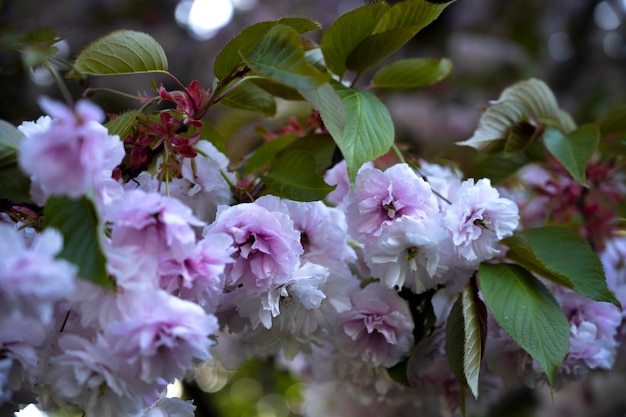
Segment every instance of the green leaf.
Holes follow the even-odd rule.
[[[577,126],[574,120],[571,115],[563,110],[559,110],[559,122],[558,124],[562,130],[562,131],[566,132],[570,132],[576,129]]]
[[[506,155],[495,154],[482,154],[480,160],[467,171],[466,178],[490,178],[493,185],[503,182],[528,163],[529,159],[524,154],[518,153]]]
[[[252,156],[245,162],[244,175],[249,175],[261,169],[272,161],[272,160],[278,153],[289,145],[297,140],[297,134],[287,134],[265,143],[258,147]]]
[[[527,240],[529,246],[539,262],[550,272],[557,275],[570,284],[569,286],[582,295],[597,301],[603,301],[612,303],[621,308],[620,304],[612,292],[608,289],[602,263],[587,241],[573,231],[560,227],[547,226],[526,230],[518,234]]]
[[[330,80],[330,75],[321,72],[307,62],[304,53],[304,49],[297,31],[288,26],[275,24],[259,42],[249,55],[244,56],[245,63],[256,73],[293,88],[300,90],[312,90]]]
[[[232,108],[251,111],[258,111],[262,113],[266,116],[273,116],[276,112],[276,104],[272,95],[249,80],[244,80],[219,101],[223,105]]]
[[[242,56],[244,57],[251,53],[263,36],[267,34],[271,28],[279,24],[285,25],[291,27],[299,34],[322,28],[319,23],[305,18],[291,17],[289,18],[283,18],[276,21],[267,21],[254,24],[245,28],[222,49],[218,54],[214,63],[214,75],[220,80],[222,80],[238,68],[243,62]]]
[[[353,182],[359,168],[365,163],[381,156],[388,152],[394,141],[394,126],[388,111],[376,96],[364,90],[347,88],[338,83],[333,83],[334,89],[327,84],[321,86],[314,90],[300,90],[304,97],[319,110],[326,127],[341,151],[347,163],[349,177]]]
[[[317,69],[323,72],[327,71],[327,67],[324,58],[323,54],[320,47],[316,47],[311,49],[305,50],[305,60],[311,65]]]
[[[349,55],[346,61],[346,67],[352,71],[362,72],[376,64],[393,53],[408,42],[422,29],[436,19],[451,2],[437,4],[422,0],[406,0],[396,4],[388,10],[378,22],[372,34],[363,40]]]
[[[397,61],[378,70],[373,77],[372,83],[374,87],[385,88],[416,88],[431,85],[440,81],[447,77],[452,69],[452,64],[450,60],[446,59],[436,59],[414,58]]]
[[[120,138],[120,140],[124,140],[127,136],[133,134],[134,131],[138,123],[139,119],[144,114],[139,110],[131,110],[120,114],[108,121],[105,125],[111,135],[118,135]]]
[[[26,201],[30,201],[30,180],[21,170],[18,163],[18,154],[19,144],[23,137],[22,133],[11,124],[3,120],[0,120],[0,197],[9,198]]]
[[[500,242],[509,248],[506,255],[508,259],[536,274],[545,278],[561,286],[573,288],[573,284],[567,279],[546,269],[544,265],[539,261],[533,251],[533,250],[523,232],[516,232],[514,235],[504,239]]]
[[[453,305],[448,317],[446,325],[446,355],[451,369],[461,385],[467,385],[464,368],[465,336],[465,326],[463,312],[462,296],[460,294]]]
[[[302,17],[284,17],[277,20],[276,23],[288,26],[292,28],[300,34],[316,30],[322,29],[321,23],[317,21]]]
[[[334,138],[347,163],[349,178],[354,181],[357,171],[363,164],[387,153],[393,144],[395,134],[393,122],[387,109],[379,99],[371,93],[363,90],[339,87],[337,93],[343,102],[346,116],[344,129],[341,136]]]
[[[510,101],[521,104],[526,111],[526,114],[531,115],[540,122],[562,128],[566,131],[567,126],[561,126],[562,112],[559,108],[555,97],[552,91],[543,81],[535,79],[524,80],[504,89],[497,102]]]
[[[484,304],[478,295],[478,290],[473,279],[466,286],[452,307],[446,326],[446,352],[451,368],[462,385],[469,387],[474,397],[478,398],[478,383],[481,360],[485,345],[487,330],[487,312]]]
[[[389,10],[389,6],[382,2],[376,2],[355,9],[337,18],[326,31],[322,36],[321,47],[327,67],[334,73],[340,76],[344,75],[347,69],[346,64],[347,59],[351,52],[365,39],[372,34],[381,17]]]
[[[397,28],[381,33],[377,33],[373,34],[364,40],[348,57],[346,63],[346,67],[350,70],[361,73],[375,65],[399,49],[414,37],[417,31],[410,27],[408,28]]]
[[[0,156],[4,157],[4,153],[15,154],[19,150],[20,143],[23,138],[23,134],[14,126],[10,123],[0,119]]]
[[[70,76],[99,76],[144,73],[167,72],[168,64],[166,55],[160,44],[149,35],[141,32],[120,29],[93,42],[79,53]]]
[[[343,102],[333,87],[328,83],[319,86],[312,90],[300,90],[299,93],[311,104],[320,111],[321,117],[328,131],[336,142],[340,141],[343,136],[346,123],[347,113]]]
[[[526,149],[540,136],[542,132],[530,123],[525,121],[523,121],[515,124],[510,128],[504,146],[504,153],[507,154],[517,153]]]
[[[256,85],[270,94],[275,97],[281,98],[285,100],[300,101],[304,100],[301,94],[295,89],[268,79],[257,76],[251,76],[247,78]]]
[[[566,136],[562,134],[559,130],[549,127],[546,130],[543,137],[545,146],[551,154],[561,163],[574,179],[582,185],[588,187],[585,178],[585,174],[586,168],[591,158],[597,149],[600,141],[600,132],[597,126],[592,124],[588,124],[580,127]]]
[[[478,290],[470,280],[470,284],[466,286],[461,296],[464,322],[464,346],[463,365],[465,378],[470,389],[476,399],[478,396],[478,386],[480,366],[486,340],[486,331],[487,313],[484,304],[478,295]]]
[[[569,323],[559,305],[547,288],[529,272],[519,265],[505,264],[494,264],[482,263],[479,269],[479,282],[487,306],[502,329],[522,348],[541,365],[551,384],[558,368],[569,350]]]
[[[305,151],[310,154],[315,158],[317,173],[323,173],[331,166],[336,145],[331,136],[327,134],[313,134],[301,137],[287,146],[284,150],[285,152],[297,150]]]
[[[374,33],[383,33],[392,29],[410,27],[418,31],[427,26],[436,19],[447,6],[451,4],[455,0],[445,1],[409,0],[405,0],[394,5],[385,15],[376,26]]]
[[[528,119],[526,110],[522,104],[512,101],[503,101],[490,106],[486,109],[480,118],[478,126],[472,137],[464,141],[457,142],[457,145],[473,147],[480,151],[484,151],[494,146],[494,143],[505,140],[509,135],[511,127]]]
[[[44,226],[57,229],[64,237],[64,247],[59,256],[76,265],[79,269],[79,277],[100,286],[110,289],[114,288],[113,282],[109,279],[106,269],[106,260],[102,250],[101,241],[103,237],[103,232],[94,203],[86,195],[79,199],[71,199],[66,197],[52,196],[46,202],[44,209]]]
[[[557,128],[564,132],[569,132],[576,128],[574,123],[569,115],[560,110],[553,93],[544,82],[534,79],[530,79],[515,84],[504,90],[497,101],[486,109],[480,119],[478,127],[470,139],[456,143],[463,146],[470,146],[482,151],[489,149],[494,143],[507,138],[511,135],[511,130],[515,125],[524,122],[538,129],[542,126],[549,126]],[[519,148],[523,143],[516,142],[514,148]],[[530,135],[529,140],[535,136]]]
[[[277,23],[273,21],[266,21],[254,24],[243,29],[237,36],[227,43],[223,49],[218,54],[215,60],[213,70],[216,77],[221,81],[243,64],[242,56],[246,56],[252,51],[259,41],[272,27]]]
[[[410,387],[410,383],[409,378],[407,373],[410,359],[406,358],[395,365],[389,368],[387,368],[387,372],[390,377],[396,382],[406,387]]]
[[[306,152],[297,150],[296,151],[286,152],[282,154],[275,160],[267,174],[262,176],[263,181],[267,185],[269,192],[283,198],[299,201],[312,201],[321,200],[336,187],[328,185],[317,172],[315,158]]]

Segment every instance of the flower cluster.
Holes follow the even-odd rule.
[[[475,287],[480,267],[505,258],[503,240],[548,218],[557,222],[581,221],[577,231],[592,243],[606,272],[608,286],[621,302],[626,302],[626,239],[613,233],[618,222],[615,207],[622,202],[625,189],[614,165],[593,162],[588,179],[597,186],[592,192],[574,182],[558,164],[528,165],[517,177],[525,187],[495,187],[488,178],[464,178],[457,168],[420,161],[413,164],[399,161],[382,170],[380,160],[362,165],[351,185],[345,159],[325,171],[325,182],[337,186],[321,201],[295,201],[260,191],[241,202],[241,183],[255,183],[232,171],[229,159],[198,132],[180,137],[178,113],[186,126],[198,127],[210,95],[193,82],[185,93],[159,90],[159,97],[178,106],[171,112],[161,112],[158,122],[147,119],[129,139],[108,134],[102,110],[84,99],[71,107],[45,99],[40,104],[49,115],[18,127],[24,136],[19,149],[19,165],[31,180],[31,198],[40,205],[57,196],[93,203],[97,223],[95,243],[104,258],[106,282],[95,282],[67,258],[65,240],[74,236],[49,227],[41,230],[0,217],[0,382],[0,407],[20,391],[36,394],[39,405],[50,409],[74,406],[89,416],[193,416],[193,403],[165,397],[167,384],[184,377],[201,361],[219,361],[227,367],[237,367],[250,357],[277,357],[307,385],[305,415],[414,415],[416,411],[431,412],[425,396],[436,395],[444,412],[458,410],[462,388],[446,357],[447,320],[460,293]],[[613,304],[597,302],[552,282],[546,282],[569,324],[569,350],[557,373],[556,386],[596,369],[611,369],[620,346],[624,314]],[[545,380],[540,365],[518,345],[493,314],[484,313],[487,329],[481,383],[495,391],[520,379],[532,385]],[[323,132],[316,111],[308,126]],[[286,131],[303,133],[293,121]]]
[[[124,149],[118,137],[108,135],[101,110],[89,102],[80,101],[73,110],[59,103],[43,100],[43,107],[51,114],[33,123],[26,123],[20,128],[25,135],[20,151],[20,164],[31,177],[33,192],[45,202],[52,194],[70,197],[94,196],[95,205],[107,228],[101,239],[107,271],[114,288],[106,289],[80,278],[81,272],[72,264],[57,257],[63,248],[63,237],[51,227],[38,234],[28,227],[20,232],[8,224],[1,224],[0,232],[4,255],[0,264],[0,296],[2,300],[0,349],[7,362],[2,392],[30,389],[38,393],[42,404],[51,409],[69,404],[84,410],[87,415],[109,416],[158,415],[162,413],[192,413],[193,407],[159,399],[168,383],[183,377],[194,362],[210,358],[209,349],[215,342],[213,336],[220,326],[214,312],[222,294],[225,268],[232,260],[232,240],[225,234],[208,234],[204,239],[197,231],[206,224],[195,216],[191,208],[179,200],[155,191],[137,189],[112,179],[113,169],[123,161]],[[215,193],[222,184],[207,185],[207,177],[219,178],[219,162],[207,157],[208,162],[196,161],[203,167],[199,175],[191,177],[186,188],[200,187],[191,195]],[[199,213],[210,214],[221,200],[209,198],[211,204],[198,203]],[[14,379],[20,369],[29,377]]]
[[[314,363],[320,355],[339,366],[334,376],[353,383],[364,375],[385,375],[385,370],[408,356],[415,342],[413,314],[399,291],[405,287],[417,295],[446,285],[463,286],[480,262],[498,255],[497,242],[515,231],[518,221],[517,205],[501,196],[488,180],[464,180],[453,170],[423,163],[424,176],[403,163],[382,171],[370,164],[361,168],[353,188],[343,186],[328,198],[338,204],[284,200],[270,195],[233,206],[227,178],[234,179],[225,156],[206,141],[197,142],[197,156],[181,155],[179,176],[168,182],[144,172],[127,182],[112,179],[113,170],[124,161],[123,143],[102,125],[102,110],[83,100],[72,109],[46,99],[41,102],[50,115],[20,126],[25,138],[20,149],[20,165],[31,176],[33,192],[42,204],[52,194],[73,198],[92,194],[107,231],[102,243],[112,291],[80,279],[78,270],[69,262],[55,258],[63,247],[61,235],[49,227],[40,234],[26,228],[21,234],[6,223],[0,229],[8,257],[3,258],[0,280],[2,310],[2,350],[13,366],[28,371],[29,379],[11,382],[12,389],[33,389],[44,394],[47,407],[73,404],[91,415],[148,415],[156,409],[147,407],[162,394],[166,384],[183,376],[195,361],[209,359],[209,348],[217,339],[258,341],[241,345],[253,349],[248,354],[280,354]],[[332,170],[338,183],[348,184],[345,161]],[[217,357],[233,353],[228,341],[215,347]],[[390,380],[368,399],[375,400],[394,387]],[[313,380],[329,378],[320,368],[310,370]],[[361,379],[353,391],[366,390],[371,379]],[[439,181],[447,186],[440,191],[430,188]],[[17,328],[30,330],[16,334]]]

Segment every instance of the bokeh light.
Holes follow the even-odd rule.
[[[178,23],[182,26],[187,28],[194,37],[200,40],[204,40],[212,38],[220,29],[228,24],[232,18],[234,11],[233,3],[229,0],[182,0],[178,5],[175,11],[175,16]]]
[[[596,24],[601,28],[605,30],[613,30],[619,27],[621,22],[620,18],[614,8],[607,1],[602,1],[595,6],[594,13],[594,20]]]
[[[188,29],[191,35],[198,40],[207,40],[215,36],[219,30],[227,25],[232,19],[235,11],[247,12],[253,10],[257,5],[257,0],[181,0],[175,10],[175,18],[179,25]]]

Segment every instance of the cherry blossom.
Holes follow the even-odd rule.
[[[339,322],[338,338],[340,338],[339,345],[342,352],[349,356],[359,357],[361,360],[374,366],[390,367],[397,363],[402,357],[408,353],[413,343],[413,321],[405,301],[399,297],[396,292],[377,283],[372,283],[352,295],[353,306],[351,310],[341,313],[338,318]]]
[[[101,124],[104,120],[104,114],[101,109],[88,101],[80,100],[73,110],[58,102],[43,98],[40,102],[41,107],[50,114],[51,120],[39,118],[36,129],[31,124],[21,129],[26,135],[19,149],[19,162],[22,169],[28,174],[45,195],[65,195],[75,198],[93,189],[103,177],[103,173],[110,176],[114,168],[120,163],[124,156],[124,148],[118,136],[108,134],[108,130]]]
[[[445,213],[444,223],[450,234],[457,254],[463,259],[477,265],[481,261],[493,258],[500,251],[495,247],[499,240],[511,235],[518,225],[519,221],[518,207],[515,203],[508,199],[500,197],[498,191],[492,187],[489,179],[482,179],[476,182],[471,178],[462,183],[451,205]]]
[[[346,211],[349,232],[354,238],[361,239],[380,235],[383,228],[401,217],[410,216],[419,222],[439,212],[437,201],[428,184],[405,164],[397,164],[383,172],[375,168],[366,168],[359,171],[352,191],[348,194]]]

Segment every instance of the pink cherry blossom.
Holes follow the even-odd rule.
[[[482,179],[475,183],[473,178],[463,182],[451,205],[447,208],[444,219],[444,223],[452,237],[455,249],[460,258],[473,264],[477,264],[484,260],[490,259],[497,255],[500,251],[495,247],[499,240],[511,235],[518,225],[519,217],[517,205],[510,200],[501,197],[496,189],[492,187],[489,179]]]
[[[216,317],[205,312],[199,305],[176,297],[162,290],[148,291],[137,289],[134,297],[128,299],[123,309],[124,319],[112,323],[106,328],[104,333],[113,354],[125,360],[136,373],[140,379],[148,383],[153,383],[161,379],[168,381],[182,377],[194,359],[209,359],[208,348],[214,343],[209,337],[219,328]]]
[[[405,164],[397,164],[383,172],[375,168],[365,168],[359,171],[352,191],[348,194],[346,211],[349,231],[352,236],[357,239],[380,235],[384,227],[404,216],[408,216],[420,221],[432,215],[436,214],[439,210],[437,201],[428,184]]]
[[[3,356],[9,357],[18,360],[22,367],[27,369],[32,368],[37,364],[38,356],[36,349],[44,342],[48,327],[39,320],[25,316],[16,311],[9,316],[0,317],[0,351]]]
[[[183,261],[195,247],[196,235],[192,226],[200,226],[204,224],[194,216],[191,209],[176,199],[155,193],[147,193],[138,189],[127,192],[118,200],[110,205],[107,209],[106,217],[112,224],[111,241],[114,246],[140,248],[142,256],[147,256],[153,259],[172,259]]]
[[[385,229],[381,235],[366,242],[364,252],[364,256],[373,276],[380,279],[382,284],[390,288],[400,289],[405,285],[413,291],[418,294],[436,286],[438,280],[452,265],[452,246],[448,235],[443,227],[441,216],[433,216],[424,222],[418,222],[409,217],[405,217],[395,222]]]
[[[441,165],[420,160],[417,174],[423,176],[426,181],[430,184],[432,190],[438,196],[437,200],[442,211],[449,205],[449,201],[453,200],[455,195],[460,187],[462,182],[463,175],[459,170],[453,167]]]
[[[179,196],[182,201],[190,206],[198,217],[205,221],[214,221],[217,206],[230,204],[232,197],[230,186],[225,177],[232,183],[236,183],[235,175],[228,171],[229,159],[207,140],[201,140],[194,146],[199,155],[192,159],[184,158],[182,165],[182,178],[190,184],[186,193]]]
[[[127,367],[122,359],[111,354],[111,348],[104,339],[99,338],[93,343],[82,337],[71,334],[60,336],[58,343],[62,353],[56,356],[52,357],[49,368],[42,381],[54,385],[56,394],[65,400],[73,403],[85,411],[86,415],[96,415],[104,417],[133,416],[139,416],[142,408],[140,395],[150,388],[142,381],[133,381],[127,372]]]
[[[408,353],[413,343],[413,320],[406,302],[393,290],[385,287],[378,283],[371,283],[364,288],[355,292],[352,296],[353,307],[348,311],[341,313],[338,318],[339,324],[338,336],[341,351],[348,356],[357,357],[372,366],[378,366],[389,367],[395,365],[402,357]]]
[[[224,233],[214,233],[206,235],[198,242],[187,258],[182,261],[171,259],[166,260],[160,264],[159,269],[161,274],[160,283],[161,288],[176,294],[182,298],[196,302],[205,307],[206,311],[214,312],[221,298],[224,287],[224,272],[226,265],[234,262],[232,255],[235,251],[231,237]]]
[[[251,294],[263,292],[274,284],[283,282],[292,275],[299,263],[299,258],[303,251],[300,241],[300,233],[294,229],[293,222],[288,215],[286,208],[276,196],[265,196],[252,203],[245,203],[230,207],[223,206],[219,208],[215,222],[205,228],[204,234],[215,233],[225,233],[232,237],[236,251],[234,255],[235,262],[226,266],[226,286],[232,289],[241,286],[246,293]]]
[[[101,181],[102,174],[110,176],[114,168],[121,162],[124,155],[123,145],[118,136],[109,135],[107,129],[101,124],[104,120],[104,114],[101,109],[87,101],[82,100],[77,103],[75,109],[71,109],[60,103],[47,99],[42,99],[40,104],[52,117],[51,122],[40,120],[37,130],[28,125],[21,130],[26,134],[19,151],[19,162],[21,167],[39,187],[45,195],[65,195],[76,198],[92,189]]]
[[[582,366],[592,369],[597,368],[610,369],[615,361],[619,344],[616,338],[620,326],[622,322],[622,313],[617,307],[609,303],[597,302],[561,287],[555,289],[555,295],[570,323],[570,350],[562,366],[567,371],[576,373],[578,368]]]
[[[351,185],[348,173],[346,160],[344,159],[336,164],[331,168],[327,170],[324,176],[324,181],[330,185],[336,185],[336,188],[327,195],[325,199],[330,203],[336,205],[342,205],[345,197],[351,189]],[[372,162],[367,162],[361,166],[360,170],[368,168],[373,168],[374,166]]]
[[[295,270],[293,274],[286,280],[272,285],[264,292],[257,294],[247,294],[243,291],[235,291],[228,295],[237,308],[239,315],[250,320],[253,328],[261,324],[268,329],[273,327],[273,318],[280,316],[282,305],[291,305],[292,312],[300,307],[307,310],[313,310],[319,308],[322,301],[326,296],[320,288],[324,286],[328,275],[328,269],[319,265],[307,262]]]
[[[40,234],[36,235],[31,244],[27,246],[22,237],[13,227],[0,223],[0,251],[3,255],[0,259],[0,317],[11,312],[18,311],[27,316],[40,319],[44,323],[48,323],[51,319],[53,304],[70,296],[75,288],[75,276],[78,270],[74,265],[64,260],[55,258],[62,251],[63,241],[61,234],[53,229],[46,229]]]
[[[301,235],[300,240],[304,251],[301,257],[302,262],[307,261],[325,266],[333,273],[344,275],[350,275],[349,264],[356,260],[356,254],[349,244],[348,239],[346,218],[344,213],[338,209],[329,207],[320,201],[310,202],[285,201],[288,212],[294,223],[294,227]]]

